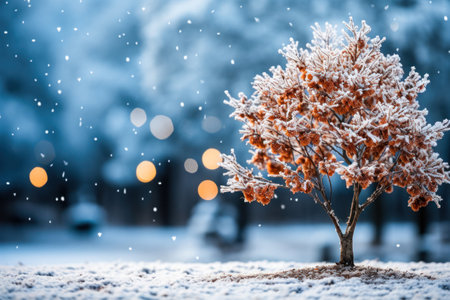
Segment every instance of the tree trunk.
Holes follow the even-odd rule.
[[[338,264],[340,265],[353,267],[354,265],[353,244],[353,232],[351,231],[341,237],[340,240],[340,260]]]

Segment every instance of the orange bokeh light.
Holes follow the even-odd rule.
[[[210,200],[214,199],[217,195],[218,193],[218,188],[214,181],[209,180],[205,180],[201,182],[198,187],[198,193],[201,198],[205,200]]]
[[[219,167],[218,163],[222,162],[222,159],[218,150],[214,148],[209,148],[203,153],[202,158],[202,162],[205,167],[212,170],[216,169]]]
[[[32,185],[38,188],[40,188],[44,186],[47,182],[48,181],[48,177],[47,173],[44,168],[38,167],[36,167],[32,169],[29,174],[29,178]]]
[[[143,161],[137,166],[136,171],[136,176],[138,180],[144,183],[145,183],[149,182],[155,178],[156,174],[156,169],[153,163],[149,161]]]

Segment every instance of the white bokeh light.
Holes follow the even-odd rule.
[[[130,114],[130,119],[133,125],[137,127],[140,127],[145,124],[145,123],[147,119],[146,113],[143,109],[139,108],[134,108]]]
[[[166,139],[173,133],[174,129],[172,121],[170,118],[164,115],[157,115],[151,120],[150,125],[150,130],[153,135],[158,139],[162,140]]]
[[[197,172],[198,168],[198,164],[195,159],[189,158],[185,160],[184,165],[185,170],[189,173],[193,173]]]
[[[221,121],[216,117],[212,116],[208,116],[202,120],[202,129],[209,133],[215,133],[219,131],[221,129],[222,125]]]

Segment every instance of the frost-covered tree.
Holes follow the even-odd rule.
[[[222,166],[230,177],[221,192],[242,191],[246,202],[257,201],[264,205],[270,203],[276,189],[282,187],[289,189],[294,194],[300,192],[307,194],[326,212],[334,225],[340,240],[341,251],[339,265],[354,266],[353,235],[360,214],[384,192],[391,193],[394,186],[405,188],[410,196],[408,204],[415,212],[433,200],[439,208],[440,195],[435,194],[439,185],[450,182],[448,166],[432,149],[450,127],[448,120],[431,125],[426,122],[427,109],[419,109],[418,94],[423,93],[428,82],[428,75],[421,77],[413,67],[405,79],[399,55],[383,55],[380,50],[384,39],[367,37],[371,29],[363,20],[360,28],[350,19],[341,35],[337,35],[336,27],[326,24],[324,31],[317,23],[313,28],[314,37],[311,44],[307,44],[307,49],[298,49],[298,42],[293,41],[279,52],[287,59],[286,67],[271,67],[271,75],[264,73],[255,77],[253,84],[255,91],[249,99],[242,92],[237,100],[227,93],[230,101],[224,101],[234,108],[233,117],[244,123],[241,132],[242,138],[251,145],[253,158],[247,162],[267,172],[267,178],[239,164],[234,154],[224,155]],[[344,230],[333,210],[332,185],[331,177],[337,173],[353,191],[348,219]],[[367,199],[360,199],[361,192],[372,184],[377,185]]]

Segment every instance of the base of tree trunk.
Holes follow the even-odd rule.
[[[353,267],[354,265],[353,244],[353,236],[345,236],[340,239],[340,261],[337,263],[340,265]]]

